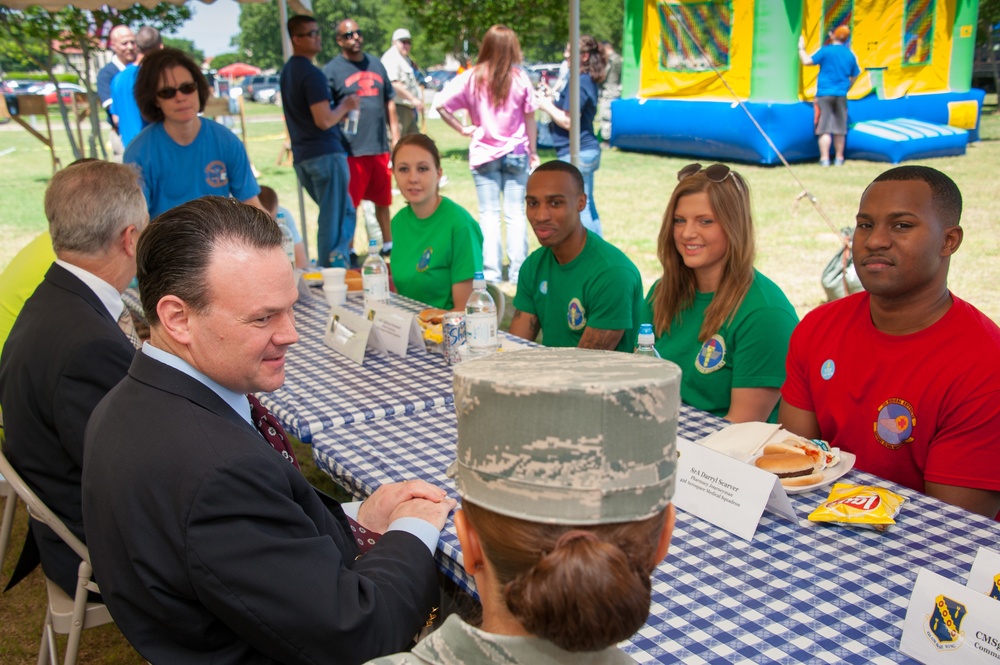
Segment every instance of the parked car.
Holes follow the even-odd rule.
[[[551,87],[558,78],[560,66],[560,63],[544,63],[540,64],[529,65],[526,67],[532,84],[536,87],[543,83],[547,86]]]
[[[252,101],[265,103],[273,100],[275,93],[280,89],[280,77],[277,75],[252,75],[244,78],[242,85],[243,93],[244,97]]]
[[[86,89],[80,85],[69,83],[59,83],[59,93],[62,97],[64,103],[67,105],[72,105],[75,93],[86,93]],[[58,103],[56,89],[51,83],[47,83],[36,94],[41,94],[45,96],[46,104],[53,105]]]
[[[458,72],[442,70],[435,70],[427,73],[423,80],[424,86],[429,89],[436,91],[442,90],[445,84],[454,78]]]
[[[25,80],[11,79],[3,81],[0,85],[4,93],[20,95],[25,94],[37,94],[45,85],[49,85],[45,81],[31,80]]]

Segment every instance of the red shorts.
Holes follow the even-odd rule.
[[[348,155],[348,163],[350,174],[349,193],[356,209],[363,200],[370,200],[378,206],[390,207],[392,200],[392,180],[389,167],[390,153],[355,157]]]

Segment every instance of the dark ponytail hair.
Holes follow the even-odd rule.
[[[509,610],[528,632],[571,652],[597,651],[616,644],[634,634],[646,621],[649,612],[651,593],[650,575],[655,565],[653,558],[664,523],[664,513],[636,522],[578,527],[542,524],[501,515],[465,501],[462,509],[478,534],[486,557],[496,571]]]

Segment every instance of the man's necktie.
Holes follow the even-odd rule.
[[[278,421],[260,402],[254,395],[248,393],[247,398],[251,408],[251,419],[254,425],[270,445],[297,468],[300,468],[286,434]],[[362,554],[368,551],[382,535],[379,533],[369,530],[348,516],[347,518],[351,528],[352,534]]]
[[[142,343],[140,338],[136,331],[131,314],[127,307],[124,306],[118,320],[118,325],[128,338],[132,345],[137,349],[141,348]]]
[[[254,395],[248,393],[247,398],[251,408],[251,419],[254,425],[270,445],[298,469],[300,468],[290,443],[281,425],[277,420],[260,402]]]

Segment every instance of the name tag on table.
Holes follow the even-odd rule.
[[[973,563],[967,583],[968,587],[985,594],[990,597],[1000,601],[1000,552],[985,548],[980,548]]]
[[[363,365],[365,353],[373,327],[372,321],[361,315],[350,311],[341,306],[332,307],[331,316],[326,327],[324,338],[325,345],[359,365]]]
[[[920,569],[906,613],[900,647],[901,652],[927,665],[947,664],[952,665],[996,665],[1000,660],[1000,604],[983,593],[952,581],[925,569]]]
[[[411,312],[385,304],[375,304],[372,309],[373,334],[371,340],[371,346],[376,350],[389,352],[402,357],[407,355],[408,348],[411,344],[421,349],[425,348],[421,331],[415,315]]]
[[[678,453],[677,484],[673,501],[677,507],[741,538],[751,542],[765,508],[796,523],[798,519],[785,491],[775,475],[711,449],[678,437],[677,442]]]

